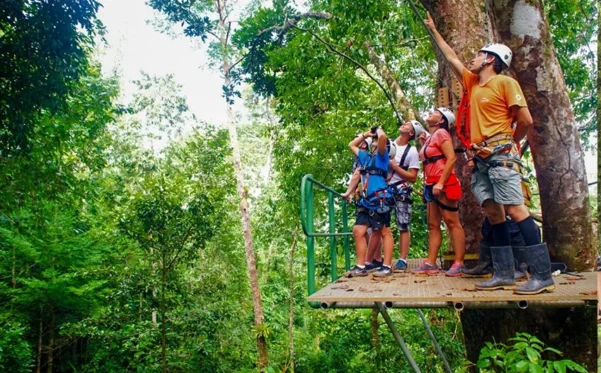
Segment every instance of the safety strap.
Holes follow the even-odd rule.
[[[424,159],[423,164],[425,165],[430,164],[437,161],[445,158],[445,156],[441,154],[441,155],[434,156],[432,157],[428,157],[427,152],[428,145],[430,144],[431,137],[425,142],[424,147]]]
[[[435,197],[434,202],[440,207],[445,210],[455,212],[459,211],[459,208],[457,207],[452,207],[442,203]]]
[[[407,171],[409,167],[408,166],[404,166],[404,163],[408,153],[411,147],[411,144],[407,144],[400,161],[398,165],[403,169],[406,171]]]

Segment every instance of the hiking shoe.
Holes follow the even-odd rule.
[[[396,263],[394,270],[396,272],[406,272],[407,268],[407,264],[405,260],[399,259]]]
[[[368,276],[368,274],[365,268],[361,268],[357,266],[356,266],[348,272],[347,276],[350,277],[363,277]]]
[[[439,269],[437,265],[433,265],[429,264],[425,259],[424,262],[417,268],[411,270],[411,273],[418,275],[434,275],[438,273],[439,273]]]
[[[379,269],[383,264],[383,262],[379,261],[378,261],[374,259],[371,263],[367,264],[366,262],[365,266],[365,270],[369,273],[373,272]]]
[[[392,275],[392,268],[384,265],[383,265],[372,275],[375,277],[383,277]]]
[[[445,276],[450,277],[460,277],[462,273],[461,272],[462,269],[466,267],[462,264],[457,263],[459,262],[454,262],[449,270],[445,272]]]

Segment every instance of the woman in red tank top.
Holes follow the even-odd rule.
[[[460,222],[458,211],[458,204],[462,194],[461,186],[454,172],[454,166],[456,159],[451,137],[448,131],[449,125],[454,123],[456,117],[449,109],[439,108],[429,113],[426,122],[429,127],[430,136],[425,142],[419,154],[424,165],[425,181],[424,197],[428,205],[428,222],[429,238],[428,257],[421,266],[411,271],[412,273],[429,275],[438,273],[439,269],[436,262],[442,239],[440,224],[443,219],[451,235],[451,240],[455,255],[455,260],[452,266],[444,275],[454,277],[461,276],[461,269],[464,265],[465,243],[465,234]]]

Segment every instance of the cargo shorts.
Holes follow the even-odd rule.
[[[480,206],[488,199],[492,200],[496,203],[504,205],[522,205],[524,200],[521,184],[521,174],[516,170],[501,166],[497,167],[489,167],[483,162],[479,161],[475,161],[475,165],[471,180],[471,188],[474,195]],[[491,155],[485,162],[496,161],[520,161],[509,153]]]

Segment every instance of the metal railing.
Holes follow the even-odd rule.
[[[302,228],[307,238],[307,257],[308,279],[308,295],[315,293],[315,237],[328,237],[330,244],[330,262],[331,260],[330,272],[331,282],[336,281],[338,277],[337,268],[337,238],[342,237],[343,242],[345,266],[347,272],[350,268],[350,237],[352,233],[348,226],[348,214],[347,209],[348,205],[340,193],[314,179],[312,175],[308,174],[303,177],[301,184],[301,202],[300,211]],[[314,187],[316,186],[327,192],[328,206],[328,233],[315,232],[314,219]],[[339,198],[341,202],[340,206],[342,223],[341,231],[337,231],[336,226],[336,220],[335,197]],[[316,308],[320,307],[319,302],[310,302],[311,306]]]

